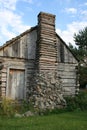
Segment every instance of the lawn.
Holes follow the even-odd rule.
[[[14,118],[0,117],[0,130],[87,130],[87,111],[82,111],[78,112],[69,112],[58,114],[49,115],[45,116],[40,116],[20,118]]]

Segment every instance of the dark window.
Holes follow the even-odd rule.
[[[60,62],[64,62],[64,45],[60,43]]]

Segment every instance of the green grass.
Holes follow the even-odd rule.
[[[82,112],[82,111],[78,112],[69,112],[58,114],[49,115],[45,116],[37,116],[33,117],[21,118],[14,118],[0,117],[0,130],[87,130],[87,111]]]

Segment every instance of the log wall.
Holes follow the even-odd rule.
[[[0,77],[1,83],[0,87],[2,96],[8,95],[8,91],[9,85],[8,86],[9,78],[9,71],[10,69],[14,69],[23,70],[25,73],[25,82],[26,96],[28,96],[28,99],[32,97],[34,98],[38,98],[38,102],[37,104],[37,99],[35,99],[37,105],[39,102],[40,98],[42,98],[40,92],[38,97],[38,86],[39,88],[39,92],[41,88],[43,98],[43,105],[45,108],[45,101],[46,97],[48,98],[47,105],[49,104],[50,106],[50,103],[52,108],[53,106],[54,100],[56,97],[56,101],[55,106],[57,105],[59,99],[60,100],[62,104],[61,100],[63,100],[64,99],[60,96],[62,98],[60,99],[57,97],[63,94],[68,95],[73,95],[76,93],[77,79],[76,70],[77,72],[76,67],[78,64],[78,62],[67,46],[60,37],[56,35],[55,30],[55,15],[44,13],[41,12],[38,16],[38,27],[22,36],[17,38],[10,43],[3,47],[0,51],[0,59],[4,61],[0,64],[3,64],[4,67],[0,70]],[[48,94],[50,89],[51,92],[49,96],[45,93],[45,90]],[[44,88],[44,85],[41,85],[43,84],[47,85],[48,88]],[[60,88],[61,84],[63,89],[61,91]],[[43,82],[42,79],[43,79],[47,80]],[[50,96],[52,97],[52,100],[50,100]],[[55,96],[55,90],[57,91]],[[53,96],[52,94],[53,91]]]
[[[0,73],[0,84],[1,82],[0,87],[1,90],[0,93],[1,91],[0,95],[3,96],[7,96],[8,98],[9,84],[9,76],[10,70],[15,70],[24,71],[25,73],[25,82],[24,80],[25,84],[24,82],[25,86],[24,87],[25,93],[24,94],[26,99],[27,92],[26,94],[27,90],[29,91],[30,84],[29,86],[30,82],[31,79],[30,78],[32,77],[34,70],[34,66],[35,68],[34,64],[34,60],[28,60],[24,59],[12,58],[8,57],[10,58],[4,57],[0,57],[0,59],[3,59],[3,63],[0,64],[1,65],[3,65],[3,68],[1,68]]]
[[[66,44],[61,39],[59,36],[56,36],[55,29],[55,16],[53,15],[42,13],[41,12],[38,16],[38,21],[37,40],[37,56],[36,54],[38,68],[39,72],[43,72],[47,71],[51,74],[52,72],[57,73],[59,77],[61,77],[63,88],[64,86],[64,92],[65,94],[69,94],[74,95],[76,91],[77,81],[76,70],[76,66],[78,66],[78,62],[75,58],[73,54],[71,52]]]
[[[61,42],[60,38],[57,37],[57,45],[56,43],[57,47],[57,69],[59,77],[61,77],[61,79],[64,90],[63,90],[65,95],[74,95],[76,92],[78,88],[78,80],[77,82],[78,77],[77,73],[77,69],[76,69],[78,65],[78,61],[76,60],[74,56],[69,49],[65,44],[66,43]],[[62,46],[63,51],[61,54],[61,44]]]

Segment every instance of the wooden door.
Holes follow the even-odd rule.
[[[25,90],[25,71],[23,70],[10,69],[9,74],[9,81],[8,92],[8,96],[13,99],[23,99],[24,98]]]

